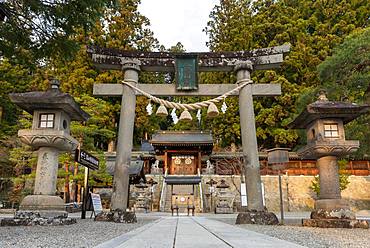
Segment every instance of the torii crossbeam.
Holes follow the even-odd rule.
[[[254,70],[264,70],[278,68],[283,61],[283,54],[289,52],[290,48],[290,44],[285,44],[285,45],[259,49],[249,51],[229,52],[212,52],[190,53],[156,52],[132,51],[124,51],[116,49],[102,48],[94,46],[88,46],[87,51],[91,56],[94,63],[97,68],[105,70],[121,70],[122,64],[128,60],[134,60],[140,63],[140,69],[143,71],[158,72],[175,72],[175,67],[174,66],[176,57],[184,55],[194,55],[198,56],[199,62],[199,71],[221,71],[230,72],[234,70],[234,66],[237,61],[251,61],[254,66]]]
[[[124,80],[134,84],[143,91],[155,96],[219,96],[234,88],[236,84],[199,84],[198,89],[191,91],[179,91],[174,84],[138,84],[138,71],[163,72],[175,72],[175,58],[180,55],[190,55],[187,53],[124,51],[89,46],[87,50],[90,55],[95,66],[104,70],[122,70],[124,74]],[[248,201],[248,210],[264,211],[261,182],[253,103],[253,96],[276,96],[281,94],[281,86],[277,84],[248,84],[234,95],[239,95],[239,107],[242,143],[245,167],[245,179],[247,187]],[[131,157],[136,101],[136,92],[127,85],[113,84],[94,84],[94,96],[122,97],[121,113],[119,126],[116,159],[113,188],[112,202],[111,206],[112,210],[121,209],[125,210],[128,205],[127,199],[129,178],[128,169]],[[239,52],[218,52],[190,53],[198,57],[198,71],[222,71],[226,72],[235,71],[238,84],[250,79],[250,73],[254,70],[261,70],[278,68],[283,62],[283,54],[290,51],[290,45],[273,47]]]

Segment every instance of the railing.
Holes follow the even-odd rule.
[[[165,179],[167,175],[167,170],[166,168],[162,183],[161,195],[160,200],[160,211],[163,212],[165,211],[166,193],[166,187],[167,189]]]

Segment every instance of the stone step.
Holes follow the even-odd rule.
[[[171,212],[171,196],[172,198],[171,191],[171,187],[170,185],[166,185],[166,191],[165,195],[164,208],[166,212]],[[194,204],[197,212],[199,209],[201,209],[201,202],[199,189],[199,185],[195,185],[194,188]],[[183,193],[192,192],[192,186],[190,185],[175,185],[174,188],[173,192],[176,193],[180,194]]]

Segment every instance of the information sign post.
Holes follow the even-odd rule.
[[[81,215],[81,219],[86,219],[87,200],[89,195],[89,186],[88,184],[89,170],[98,170],[99,168],[99,159],[90,154],[78,148],[75,153],[75,161],[84,166],[85,166],[84,188],[83,193],[82,210]]]
[[[268,155],[268,164],[272,165],[272,169],[278,171],[279,194],[280,196],[280,208],[281,220],[281,224],[284,224],[284,214],[283,197],[282,186],[281,175],[281,171],[285,169],[286,165],[289,161],[289,148],[276,148],[268,150],[267,149]]]
[[[103,209],[100,195],[99,194],[91,193],[90,193],[93,209],[93,210],[96,216],[96,214],[98,214],[103,211]]]

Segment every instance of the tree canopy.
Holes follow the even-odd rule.
[[[322,87],[327,90],[330,99],[335,100],[347,100],[351,102],[370,104],[370,28],[367,28],[353,33],[346,38],[343,43],[336,47],[333,52],[332,56],[328,57],[325,61],[318,66],[318,70],[320,78],[323,83]],[[364,115],[357,119],[347,125],[346,130],[347,138],[350,139],[360,140],[360,148],[356,155],[358,157],[369,157],[370,145],[369,137],[370,133],[369,127],[370,119],[370,115]]]
[[[333,48],[341,43],[346,36],[352,32],[368,26],[370,21],[370,2],[365,0],[354,1],[346,0],[321,0],[317,1],[301,0],[281,0],[277,1],[269,0],[256,1],[244,0],[221,0],[219,5],[214,8],[210,15],[210,20],[205,30],[209,36],[208,45],[212,51],[228,51],[247,50],[284,44],[288,42],[292,45],[291,52],[286,56],[285,61],[280,70],[256,72],[252,75],[253,81],[261,83],[280,83],[282,87],[282,95],[273,99],[256,99],[255,104],[257,135],[258,141],[261,149],[278,146],[295,147],[300,141],[296,132],[288,130],[285,126],[299,110],[300,105],[297,100],[303,92],[310,92],[321,84],[316,67],[328,56],[332,54]],[[240,144],[240,126],[236,121],[238,108],[231,108],[233,118],[218,119],[214,120],[214,133],[219,133],[218,127],[221,122],[226,129],[221,130],[229,137],[227,143],[231,139]],[[221,73],[214,75],[208,76],[207,81],[220,82],[230,82],[230,76]],[[227,136],[221,134],[221,139]],[[231,106],[237,106],[236,102]]]
[[[86,33],[90,31],[95,27],[96,23],[103,14],[106,7],[113,7],[115,0],[98,0],[90,1],[86,0],[70,1],[66,1],[56,0],[52,1],[44,0],[13,0],[9,1],[5,0],[0,2],[0,55],[10,58],[25,60],[42,59],[46,57],[66,56],[69,57],[78,49],[78,45],[72,37],[81,33]]]

